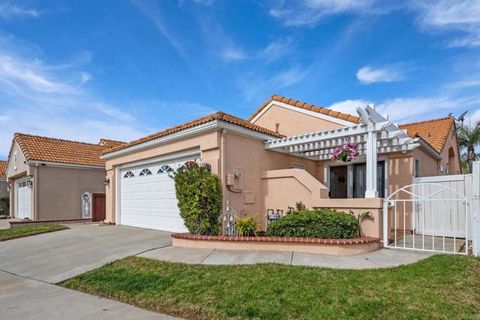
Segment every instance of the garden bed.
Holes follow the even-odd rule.
[[[334,255],[342,256],[343,255],[355,255],[370,252],[378,249],[380,244],[380,239],[370,237],[350,239],[330,239],[310,238],[288,237],[263,237],[215,236],[195,235],[188,233],[178,233],[172,235],[172,245],[178,247],[202,248],[215,249],[240,250],[273,251],[291,251],[307,253]]]

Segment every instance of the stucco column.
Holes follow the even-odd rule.
[[[369,121],[368,125],[368,129],[366,145],[366,187],[365,198],[378,198],[377,183],[377,135],[375,129],[375,124]]]

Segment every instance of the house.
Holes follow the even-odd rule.
[[[92,205],[96,203],[95,195],[98,195],[99,216],[93,216],[94,219],[103,220],[101,209],[104,192],[105,164],[100,158],[101,153],[114,146],[120,146],[121,142],[103,139],[97,144],[93,144],[39,136],[20,133],[16,133],[13,138],[6,170],[6,176],[10,191],[10,216],[17,218],[39,221],[92,219]]]
[[[0,216],[8,215],[8,201],[7,199],[9,195],[7,188],[6,173],[5,173],[7,165],[7,161],[0,161]]]
[[[106,220],[112,223],[178,232],[186,231],[178,210],[173,181],[167,174],[190,160],[198,159],[211,165],[212,169],[221,179],[224,207],[228,205],[239,214],[254,214],[260,225],[265,229],[267,209],[284,212],[301,200],[308,207],[326,207],[359,213],[368,210],[379,220],[383,204],[382,198],[398,188],[412,183],[415,176],[448,174],[460,172],[460,166],[454,120],[447,118],[397,126],[370,107],[359,110],[358,117],[284,97],[274,95],[262,105],[246,120],[222,112],[218,112],[110,149],[103,153],[107,171],[106,200]],[[346,141],[358,143],[360,157],[348,163],[331,160],[331,150]],[[377,222],[363,228],[368,235],[380,237],[382,224]]]

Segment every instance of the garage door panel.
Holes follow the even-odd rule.
[[[174,180],[167,173],[161,172],[160,168],[163,168],[167,165],[173,168],[177,168],[186,161],[177,161],[162,163],[161,162],[134,168],[135,169],[124,169],[120,172],[121,176],[120,195],[120,223],[126,225],[177,232],[185,232],[187,231],[180,216],[175,193],[175,187]],[[153,174],[140,176],[143,169],[148,169]],[[123,178],[129,170],[134,175],[127,178]]]

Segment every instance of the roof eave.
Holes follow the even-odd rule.
[[[216,130],[223,129],[245,136],[246,136],[260,140],[267,140],[278,137],[239,125],[220,119],[216,119],[211,121],[198,125],[170,134],[147,141],[120,149],[104,153],[100,158],[103,160],[107,160],[151,148],[155,146],[176,141]]]

